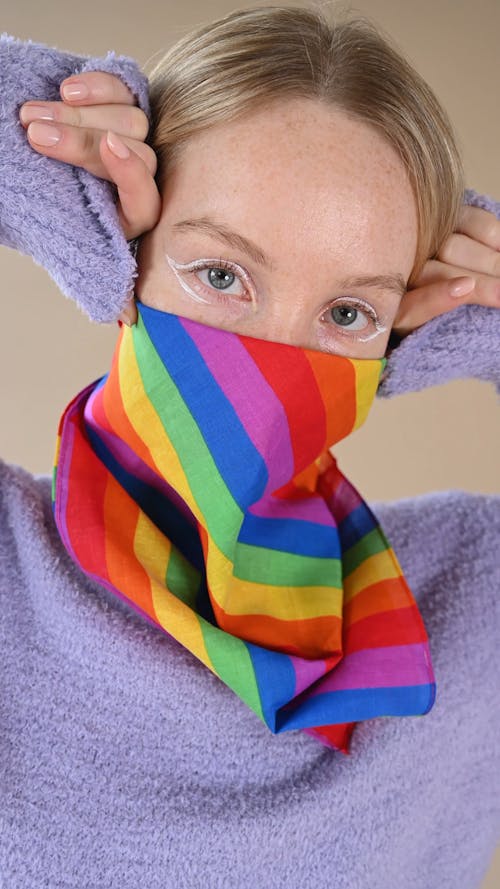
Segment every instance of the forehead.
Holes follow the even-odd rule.
[[[317,100],[292,98],[277,100],[236,120],[220,123],[197,134],[184,147],[167,185],[165,203],[171,212],[186,215],[201,209],[266,246],[266,252],[278,256],[288,249],[308,252],[308,256],[361,251],[373,271],[373,260],[393,266],[395,259],[411,267],[415,253],[417,220],[414,196],[404,167],[396,152],[375,128]]]

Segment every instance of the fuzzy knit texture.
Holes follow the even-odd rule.
[[[0,461],[0,648],[2,660],[0,700],[0,887],[7,889],[136,889],[140,884],[152,889],[304,889],[479,889],[500,834],[499,594],[500,497],[451,491],[371,505],[396,552],[427,626],[437,683],[436,705],[425,717],[371,719],[355,727],[349,756],[330,750],[300,731],[274,736],[237,697],[176,641],[142,621],[130,608],[84,576],[65,551],[52,518],[49,475],[39,476]],[[4,35],[0,41],[0,237],[4,244],[34,257],[88,316],[99,322],[116,318],[135,277],[134,257],[120,231],[109,184],[32,152],[17,121],[17,108],[28,98],[57,98],[60,80],[79,69],[119,72],[147,109],[144,79],[131,59],[87,59]],[[392,352],[379,394],[388,397],[460,377],[474,376],[499,386],[499,311],[461,306],[410,335]],[[469,191],[465,199],[500,213],[500,204]]]

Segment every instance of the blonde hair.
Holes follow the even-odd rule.
[[[385,33],[367,17],[338,11],[330,21],[323,9],[269,6],[236,11],[186,34],[170,48],[149,73],[153,126],[148,141],[158,156],[157,184],[162,192],[169,171],[180,156],[183,145],[196,133],[221,121],[231,121],[280,96],[307,97],[325,102],[376,128],[398,153],[405,167],[416,201],[418,220],[417,250],[409,284],[419,275],[425,262],[435,254],[455,228],[463,201],[464,175],[462,163],[450,120],[426,81],[403,57]]]

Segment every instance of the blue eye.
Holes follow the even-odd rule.
[[[343,326],[352,325],[354,321],[356,321],[358,314],[358,310],[352,306],[344,305],[346,306],[335,306],[330,310],[332,318],[335,322]]]
[[[217,264],[199,263],[194,264],[190,272],[193,285],[197,290],[201,286],[202,294],[209,296],[217,291],[222,297],[226,295],[240,299],[251,299],[248,288],[245,284],[243,272],[233,269],[232,264],[220,259]]]
[[[322,318],[349,332],[357,332],[365,330],[369,325],[376,326],[379,321],[373,309],[367,305],[349,301],[340,301],[329,308]]]
[[[350,304],[345,304],[341,306],[335,306],[330,309],[330,313],[333,321],[340,326],[353,330],[363,330],[368,324],[365,313],[354,306]]]
[[[205,270],[208,271],[208,282],[217,289],[226,289],[232,285],[236,279],[236,277],[234,273],[221,267],[211,267]]]

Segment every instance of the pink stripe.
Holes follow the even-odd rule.
[[[262,375],[236,335],[226,341],[224,350],[220,350],[218,330],[206,327],[201,330],[197,324],[181,318],[182,324],[198,349],[215,380],[235,410],[249,438],[265,462],[269,476],[264,495],[285,483],[293,474],[294,462],[286,413],[280,400]],[[244,394],[247,390],[253,394],[250,399]]]
[[[358,651],[344,657],[335,669],[318,682],[306,697],[312,697],[327,692],[363,688],[371,688],[425,684],[429,682],[430,656],[428,642],[398,646],[389,646]]]
[[[312,494],[304,499],[290,500],[280,500],[271,496],[260,500],[251,506],[248,511],[257,516],[266,518],[291,519],[306,521],[330,527],[334,521],[332,514],[321,495]]]

